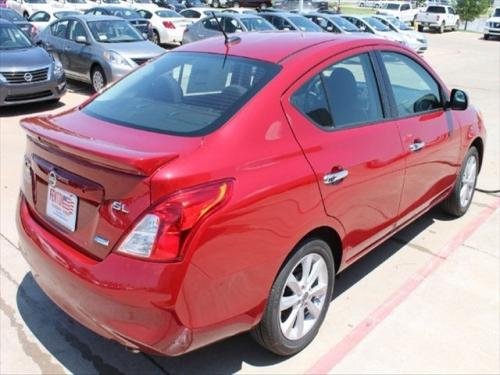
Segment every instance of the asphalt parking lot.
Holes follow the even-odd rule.
[[[71,83],[69,91],[56,106],[40,104],[0,110],[0,265],[0,374],[117,373],[127,374],[260,373],[471,373],[500,373],[500,200],[498,196],[476,193],[469,212],[459,220],[451,220],[436,208],[380,246],[341,274],[336,283],[335,296],[323,326],[314,342],[302,352],[291,358],[277,357],[263,350],[246,335],[240,335],[181,357],[169,358],[130,353],[119,345],[101,338],[72,320],[47,298],[36,284],[17,248],[17,232],[15,226],[15,210],[23,159],[24,135],[17,123],[22,117],[45,112],[57,112],[78,104],[91,94],[85,85]],[[500,42],[482,40],[479,34],[457,32],[429,35],[429,50],[424,56],[450,87],[461,88],[468,92],[471,102],[482,110],[488,132],[485,159],[478,186],[485,189],[499,189],[500,182]]]

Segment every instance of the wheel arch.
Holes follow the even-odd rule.
[[[484,144],[483,140],[479,137],[478,137],[474,139],[469,148],[471,147],[475,147],[477,149],[479,156],[479,168],[478,172],[481,171],[482,164],[483,160],[484,152]]]

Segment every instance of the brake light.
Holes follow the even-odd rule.
[[[231,181],[226,180],[203,185],[189,189],[179,191],[169,196],[166,200],[155,206],[146,214],[139,221],[118,247],[117,252],[149,260],[162,261],[174,260],[180,258],[180,251],[189,231],[203,218],[226,201],[230,193]]]
[[[170,21],[164,21],[162,22],[165,28],[170,29],[175,29],[175,25]]]

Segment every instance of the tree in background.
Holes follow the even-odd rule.
[[[476,19],[488,9],[490,5],[490,0],[456,0],[456,10],[459,15],[461,20],[465,22],[465,30],[467,30],[467,23]]]

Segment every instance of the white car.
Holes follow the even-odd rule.
[[[94,7],[98,5],[101,6],[121,6],[124,4],[119,0],[90,0],[90,4],[94,5],[92,6]]]
[[[227,8],[221,11],[224,12],[232,13],[247,14],[256,14],[258,13],[256,9],[252,8],[240,7],[236,7],[238,8]]]
[[[361,31],[370,33],[378,37],[394,41],[407,46],[406,38],[405,38],[399,33],[393,30],[374,17],[370,15],[348,15],[340,14],[340,16],[346,19],[358,27]]]
[[[417,14],[419,11],[419,9],[413,8],[411,2],[403,2],[400,1],[396,2],[388,2],[384,3],[382,7],[376,13],[382,15],[392,16],[404,22],[408,22],[413,24],[416,19]]]
[[[208,16],[212,16],[212,12],[218,12],[219,10],[207,7],[191,7],[193,8],[188,8],[183,10],[179,12],[182,16],[190,19],[195,20]]]
[[[95,6],[95,4],[90,2],[91,1],[83,0],[53,0],[53,3],[61,4],[60,5],[65,8],[83,12]]]
[[[62,4],[55,3],[47,0],[6,0],[6,7],[12,9],[16,11],[27,19],[34,13],[37,11],[42,10],[48,11],[53,9],[62,8]]]
[[[172,10],[159,8],[153,11],[142,9],[136,10],[139,14],[150,22],[153,29],[153,34],[152,41],[157,44],[181,44],[184,32],[187,26],[191,25],[194,20],[187,18]]]
[[[43,31],[47,26],[56,20],[66,16],[81,14],[83,12],[72,10],[74,9],[70,9],[60,8],[62,9],[44,10],[38,11],[32,14],[28,19],[28,20],[36,29],[39,32]]]
[[[428,47],[427,37],[422,33],[416,31],[405,23],[398,19],[392,16],[388,16],[374,15],[374,17],[394,31],[397,32],[405,38],[407,46],[413,50],[418,53],[422,53],[426,51]]]
[[[484,32],[484,39],[486,40],[490,38],[495,36],[499,37],[500,35],[500,8],[495,8],[495,9],[491,16],[486,22]]]
[[[129,7],[133,9],[137,10],[141,9],[150,11],[151,12],[162,9],[158,5],[154,4],[151,0],[121,0],[121,4]]]

